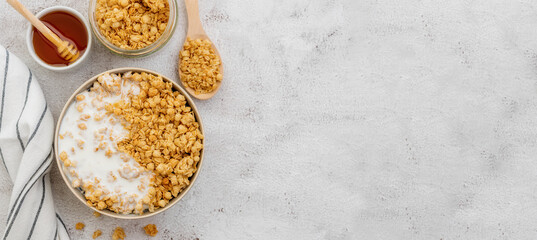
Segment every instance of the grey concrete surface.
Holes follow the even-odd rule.
[[[148,223],[156,223],[162,239],[537,239],[537,1],[480,0],[472,1],[365,0],[227,1],[201,0],[200,7],[203,24],[221,52],[225,66],[225,78],[220,92],[210,101],[197,101],[206,129],[206,158],[200,177],[188,195],[168,212],[149,219],[130,221],[91,217],[91,212],[71,195],[54,168],[52,176],[54,197],[59,212],[66,221],[74,239],[87,239],[95,229],[103,230],[103,238],[108,239],[114,226],[124,226],[130,239],[144,239],[141,227]],[[0,0],[1,44],[25,61],[39,79],[55,118],[69,95],[89,77],[111,68],[132,66],[151,69],[177,80],[176,61],[186,28],[184,4],[179,0],[179,26],[170,43],[158,53],[142,59],[128,59],[115,56],[96,43],[88,63],[75,72],[67,74],[54,73],[40,67],[30,58],[24,43],[26,21]],[[34,12],[53,5],[71,6],[87,15],[87,1],[71,0],[22,1]],[[11,186],[0,169],[0,206],[7,206]],[[73,230],[77,221],[87,223],[84,231]],[[0,223],[5,219],[5,208],[0,207]]]

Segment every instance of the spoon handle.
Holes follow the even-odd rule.
[[[205,35],[205,33],[202,26],[199,14],[198,1],[199,0],[185,0],[185,5],[187,13],[188,21],[188,27],[187,36],[201,35]]]
[[[58,47],[63,45],[63,44],[62,40],[47,27],[34,15],[18,1],[16,0],[7,0],[8,3],[23,16],[35,27],[50,41]]]

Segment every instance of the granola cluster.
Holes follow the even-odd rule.
[[[153,237],[157,235],[158,231],[156,225],[154,224],[149,224],[144,227],[145,234],[146,233],[148,235]]]
[[[116,227],[112,235],[112,239],[115,240],[120,240],[118,239],[124,240],[126,236],[126,235],[123,228],[119,227]]]
[[[75,228],[78,230],[82,230],[85,226],[85,224],[80,222],[78,222],[77,224],[76,222]]]
[[[172,83],[162,81],[162,77],[146,73],[136,73],[131,76],[133,80],[139,82],[140,90],[139,95],[132,95],[129,102],[120,101],[105,107],[108,112],[116,115],[126,120],[124,126],[129,132],[126,138],[118,143],[118,149],[130,155],[144,168],[155,173],[148,195],[143,198],[143,204],[147,205],[150,212],[167,205],[169,201],[190,184],[189,178],[197,171],[197,164],[200,160],[203,136],[199,128],[199,124],[196,120],[193,111],[187,104],[185,97],[178,92],[172,90]]]
[[[184,45],[182,50],[180,53],[180,64],[179,68],[180,72],[180,78],[185,86],[194,89],[196,94],[207,93],[214,91],[218,87],[218,83],[222,80],[223,76],[220,70],[221,61],[219,57],[215,52],[210,41],[198,39],[194,40],[188,38]]]
[[[95,15],[96,22],[101,33],[109,41],[113,44],[123,49],[132,50],[140,49],[148,46],[157,40],[163,33],[166,29],[170,13],[169,4],[167,0],[97,0]]]
[[[92,236],[93,239],[95,239],[102,235],[102,231],[101,230],[98,230],[94,231],[94,232]]]

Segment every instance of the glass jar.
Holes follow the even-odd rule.
[[[141,57],[149,55],[157,51],[163,47],[169,40],[172,36],[176,26],[177,20],[177,5],[176,0],[168,0],[170,12],[168,22],[166,28],[160,37],[154,42],[148,46],[140,49],[132,50],[124,49],[117,46],[113,44],[101,33],[95,17],[96,6],[97,4],[97,0],[90,0],[89,7],[88,17],[92,32],[101,43],[109,50],[113,53],[126,57]]]

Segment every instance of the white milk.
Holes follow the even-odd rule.
[[[114,205],[121,213],[129,213],[133,212],[137,203],[142,205],[142,198],[147,195],[151,179],[154,175],[151,171],[147,171],[129,155],[118,151],[117,144],[121,139],[127,136],[128,132],[121,124],[120,119],[115,115],[111,114],[107,116],[104,107],[108,103],[112,104],[121,100],[127,102],[133,94],[137,95],[140,91],[138,85],[133,81],[126,79],[131,74],[125,74],[123,79],[117,76],[105,74],[99,79],[103,86],[99,91],[86,91],[80,94],[86,97],[81,101],[76,101],[71,104],[65,113],[60,128],[60,138],[58,144],[58,153],[65,151],[74,166],[63,167],[73,186],[86,190],[88,185],[93,185],[94,189],[102,190],[101,200],[106,196],[111,197],[115,195],[120,202]],[[85,124],[87,129],[83,130],[79,128],[79,124]],[[81,113],[76,107],[83,107]],[[97,122],[96,118],[103,117]],[[144,204],[143,209],[148,208]]]

